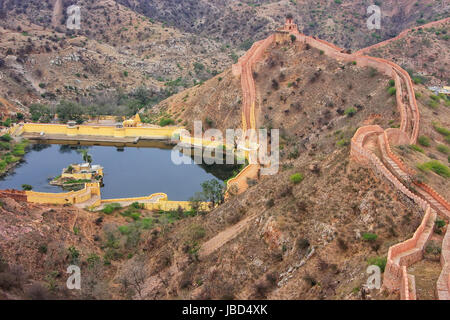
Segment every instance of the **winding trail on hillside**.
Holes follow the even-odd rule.
[[[201,259],[207,256],[215,251],[224,245],[228,242],[233,239],[243,231],[245,230],[248,225],[257,215],[251,215],[240,221],[234,225],[228,228],[221,232],[216,236],[212,238],[206,242],[202,244],[201,248],[199,251],[199,258]]]
[[[430,28],[443,23],[450,21],[450,17],[435,21],[419,26],[404,30],[395,37],[389,39],[359,50],[355,52],[355,54],[360,55],[366,54],[372,50],[385,46],[391,43],[392,42],[399,40],[407,36],[408,34],[414,30],[417,30],[421,28]]]
[[[380,47],[407,35],[410,30],[404,31],[397,37],[359,51],[353,54],[348,54],[342,49],[325,41],[299,33],[296,27],[292,28],[292,22],[287,21],[286,26],[278,31],[278,38],[272,36],[265,40],[255,43],[245,56],[241,58],[237,64],[233,66],[233,74],[241,77],[243,97],[243,128],[256,128],[255,120],[256,91],[252,71],[252,65],[261,59],[266,48],[274,41],[283,40],[289,43],[291,34],[295,36],[297,42],[309,45],[322,51],[329,56],[342,61],[351,62],[356,61],[359,66],[375,68],[379,71],[395,79],[397,108],[400,112],[401,124],[399,129],[389,129],[385,130],[376,125],[365,126],[358,129],[351,141],[351,155],[352,159],[364,165],[370,166],[377,174],[390,183],[400,192],[412,200],[425,211],[422,222],[412,238],[389,248],[386,269],[384,275],[383,287],[389,290],[400,290],[401,299],[408,300],[416,299],[414,276],[408,274],[407,267],[423,259],[425,247],[433,232],[434,222],[438,214],[450,220],[450,203],[438,193],[426,184],[414,182],[414,191],[410,190],[409,182],[412,171],[391,150],[391,144],[413,144],[417,141],[419,130],[420,116],[411,79],[406,71],[394,63],[387,60],[363,55],[363,53],[376,47]],[[436,292],[439,299],[444,300],[450,300],[450,227],[448,227],[442,243],[442,252],[441,257],[442,271],[436,286]],[[251,215],[234,226],[227,229],[203,244],[200,251],[203,257],[213,252],[241,233],[253,218]],[[450,20],[446,18],[423,26],[429,27]]]
[[[53,28],[54,28],[58,27],[61,23],[61,20],[63,16],[63,7],[62,0],[56,0],[54,5],[52,17],[52,24]]]

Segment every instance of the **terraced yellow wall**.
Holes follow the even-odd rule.
[[[168,198],[166,194],[162,193],[156,193],[151,195],[143,197],[136,197],[124,198],[110,199],[106,199],[102,200],[102,203],[110,203],[129,202],[142,202],[151,200],[152,198],[161,196],[160,200],[166,201]]]
[[[78,191],[72,191],[65,193],[46,193],[31,191],[26,191],[27,201],[31,203],[48,204],[72,204],[85,202],[91,199],[93,195],[100,195],[100,187],[99,183],[86,183],[84,188]]]
[[[101,200],[101,204],[112,203],[136,202],[144,204],[145,209],[150,210],[162,210],[167,211],[176,210],[180,207],[185,210],[190,210],[192,209],[191,205],[189,201],[169,201],[167,195],[163,193],[156,193],[149,196],[143,197],[124,198],[110,199]],[[201,206],[202,209],[208,211],[209,209],[209,203],[202,203]],[[161,197],[158,201],[152,202],[147,202],[156,197]]]
[[[92,173],[74,173],[70,174],[68,173],[64,173],[60,176],[63,178],[66,178],[78,180],[88,180],[92,179]]]
[[[39,133],[64,135],[73,136],[81,135],[94,136],[123,137],[134,137],[163,138],[169,139],[182,128],[178,127],[139,127],[119,128],[112,126],[102,126],[80,125],[70,127],[66,125],[56,124],[45,124],[27,123],[23,125],[23,131],[20,133]]]
[[[171,211],[176,210],[180,207],[185,210],[189,210],[193,209],[189,201],[170,201],[160,200],[159,202],[155,203],[145,203],[145,208],[148,210],[156,210]],[[202,203],[200,207],[201,209],[205,211],[209,211],[210,209],[209,204],[207,203]]]

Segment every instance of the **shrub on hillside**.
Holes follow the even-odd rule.
[[[159,124],[161,127],[169,125],[171,125],[175,124],[175,121],[173,119],[167,118],[162,118],[159,123]]]
[[[408,147],[413,150],[419,152],[424,153],[424,150],[418,146],[414,144],[413,145],[409,145]]]
[[[428,147],[431,145],[431,141],[430,138],[429,138],[425,136],[420,136],[418,139],[418,143],[423,146]]]
[[[28,299],[33,300],[49,300],[51,297],[49,290],[46,287],[39,283],[35,282],[29,287],[25,290],[25,295]]]
[[[391,95],[391,96],[396,94],[396,88],[394,87],[389,87],[388,90],[389,95]]]
[[[353,117],[357,112],[357,110],[353,107],[349,107],[351,108],[347,108],[344,113],[346,115],[349,117]]]
[[[337,144],[340,147],[344,147],[350,145],[350,141],[347,139],[342,139],[338,141]]]
[[[11,147],[10,143],[2,141],[0,141],[0,150],[10,150],[11,148]]]
[[[11,273],[7,272],[2,272],[4,273],[0,273],[0,288],[7,291],[11,289],[15,286],[15,282],[14,277]]]
[[[433,160],[428,162],[421,164],[417,166],[420,170],[425,171],[430,170],[441,176],[445,178],[450,178],[450,168],[437,160]]]
[[[143,203],[135,202],[131,204],[131,208],[132,207],[135,209],[144,209],[145,207],[145,205]]]
[[[113,203],[111,204],[107,204],[101,211],[106,214],[110,214],[117,210],[121,208],[121,205],[117,203]]]
[[[337,241],[338,246],[341,250],[346,251],[348,248],[348,246],[344,239],[340,238],[338,238]]]
[[[439,103],[438,101],[430,99],[430,100],[427,101],[427,106],[428,106],[433,109],[436,109],[438,107]]]
[[[379,267],[382,273],[383,271],[384,273],[387,262],[387,257],[372,257],[368,259],[368,264],[371,265],[375,265]]]
[[[301,182],[302,180],[303,182],[304,176],[300,173],[296,173],[290,176],[290,178],[291,182],[295,184],[297,184]]]
[[[436,219],[435,224],[434,232],[437,234],[441,235],[442,233],[442,229],[445,225],[445,221],[441,219],[437,218],[439,219]]]
[[[365,241],[373,241],[377,240],[378,236],[376,234],[370,233],[364,233],[363,232],[362,237]]]
[[[279,84],[277,80],[273,79],[272,82],[272,87],[274,90],[278,90],[279,88]]]
[[[448,146],[441,144],[440,144],[436,147],[438,151],[447,155],[449,155],[450,153],[450,148]]]

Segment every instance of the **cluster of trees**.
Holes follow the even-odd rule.
[[[190,200],[192,208],[196,211],[200,210],[202,202],[210,202],[213,209],[217,205],[223,203],[226,190],[226,186],[221,182],[216,179],[212,179],[201,184],[202,190],[201,192],[197,192]]]
[[[144,108],[150,108],[167,96],[164,92],[155,92],[144,87],[140,87],[132,92],[128,93],[117,92],[100,94],[94,97],[82,97],[79,102],[62,100],[57,105],[51,106],[40,104],[34,104],[30,106],[31,121],[36,122],[50,122],[57,114],[60,121],[64,122],[71,121],[75,121],[80,124],[85,120],[83,116],[88,116],[93,117],[101,115],[132,116]]]

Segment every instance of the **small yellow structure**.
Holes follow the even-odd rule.
[[[46,193],[31,191],[25,191],[27,202],[33,203],[48,204],[82,204],[84,203],[89,204],[89,201],[95,201],[92,203],[99,203],[101,194],[100,191],[100,185],[97,181],[96,183],[86,183],[84,188],[80,190],[76,191],[72,191],[65,193]]]
[[[60,177],[66,179],[83,180],[91,180],[96,177],[100,176],[103,177],[103,168],[99,165],[92,165],[88,163],[82,164],[73,164],[67,168],[64,168]]]
[[[133,118],[123,121],[123,126],[126,127],[137,127],[142,125],[142,122],[140,117],[139,114],[136,114]]]
[[[447,95],[450,95],[450,86],[444,86],[442,92],[443,93]]]

